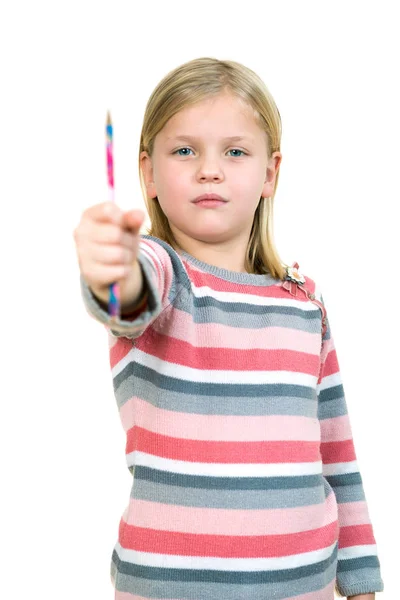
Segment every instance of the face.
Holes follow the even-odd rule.
[[[268,161],[267,148],[267,136],[257,123],[250,107],[234,96],[225,93],[184,109],[172,117],[156,137],[152,158],[145,151],[141,155],[141,164],[149,197],[157,198],[178,243],[184,250],[190,240],[197,240],[208,244],[242,240],[247,245],[256,209],[261,196],[268,197],[273,193],[275,178],[282,155],[276,151]],[[214,208],[202,207],[193,203],[193,199],[205,193],[217,193],[229,202]],[[242,136],[241,140],[229,140],[233,136]],[[188,135],[191,139],[178,139]]]

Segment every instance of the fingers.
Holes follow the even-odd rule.
[[[117,223],[120,219],[118,215],[122,215],[122,211],[112,202],[108,201],[95,205],[91,206],[83,212],[82,219],[87,218],[96,222],[113,222]]]
[[[145,217],[144,211],[140,209],[134,209],[124,213],[115,203],[108,201],[90,207],[84,211],[83,218],[87,218],[95,222],[104,223],[113,223],[125,227],[140,227]]]
[[[83,214],[79,225],[74,232],[74,237],[84,237],[95,243],[114,244],[120,244],[128,249],[134,245],[136,237],[139,233],[140,229],[145,217],[144,211],[137,209],[124,213],[121,210],[118,206],[111,202],[107,202],[89,207]]]
[[[137,256],[140,238],[139,237],[140,229],[145,217],[144,211],[136,209],[124,213],[114,202],[105,202],[90,207],[83,212],[80,222],[74,232],[74,236],[80,269],[89,285],[101,287],[122,279],[131,273],[132,266]]]
[[[129,247],[119,245],[111,245],[99,243],[88,242],[87,247],[87,252],[93,262],[96,262],[108,265],[123,265],[127,266],[133,263],[134,260],[137,253],[135,248],[136,242],[135,242]]]
[[[124,230],[119,226],[111,224],[100,224],[93,222],[87,224],[87,234],[91,242],[101,244],[111,244],[120,245],[128,249],[133,247],[137,234]]]
[[[94,262],[90,263],[85,263],[81,270],[83,276],[91,288],[97,287],[102,288],[111,284],[117,281],[121,281],[129,275],[132,270],[132,266],[120,265],[107,265],[103,263]]]
[[[134,209],[123,214],[122,225],[127,228],[134,231],[135,233],[139,233],[140,228],[144,221],[145,217],[144,211],[138,209]]]

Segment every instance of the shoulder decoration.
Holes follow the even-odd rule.
[[[316,304],[321,309],[322,315],[322,337],[324,336],[327,329],[327,319],[325,306],[320,301],[316,299],[315,294],[311,293],[305,285],[306,280],[303,274],[298,270],[299,264],[295,261],[291,267],[287,266],[286,269],[286,275],[285,280],[282,284],[282,288],[286,289],[292,296],[297,296],[298,290],[301,290],[306,296],[310,300]]]
[[[298,263],[294,263],[292,267],[287,266],[286,270],[287,272],[287,276],[286,278],[295,282],[303,283],[307,282],[306,281],[304,277],[298,270]]]

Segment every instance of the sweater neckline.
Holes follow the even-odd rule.
[[[270,273],[262,274],[255,274],[244,272],[238,272],[211,265],[194,257],[185,251],[180,250],[179,255],[186,259],[189,262],[201,270],[212,274],[215,276],[228,281],[239,283],[264,286],[273,285],[281,281],[277,276],[274,278]]]

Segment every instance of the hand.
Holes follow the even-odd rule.
[[[88,207],[83,213],[80,222],[74,232],[74,237],[80,270],[84,278],[90,287],[96,291],[107,290],[109,285],[114,282],[126,279],[132,270],[132,264],[137,256],[139,244],[139,231],[145,217],[144,211],[138,209],[123,213],[119,207],[111,201]]]

